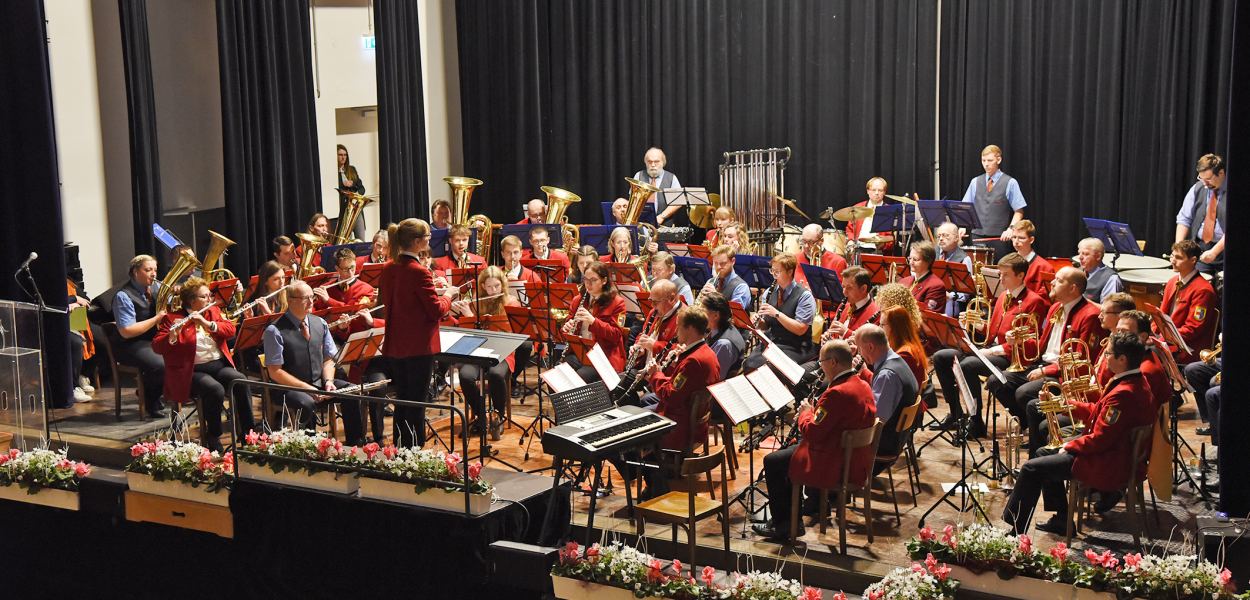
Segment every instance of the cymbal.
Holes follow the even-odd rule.
[[[902,203],[914,205],[916,204],[916,201],[911,198],[904,196],[892,195],[886,194],[886,197]]]
[[[705,229],[711,229],[714,225],[714,215],[715,211],[721,204],[720,195],[715,193],[708,193],[711,205],[705,205],[693,206],[689,208],[689,218],[693,226]]]
[[[784,198],[777,194],[776,199],[784,205],[798,213],[800,215],[807,219],[811,219],[805,212],[801,210],[793,200]]]
[[[875,208],[867,206],[847,206],[832,213],[832,218],[838,221],[849,222],[858,220],[872,216],[875,212]]]
[[[878,244],[885,243],[891,241],[890,238],[877,235],[873,235],[871,236],[858,238],[856,241],[868,244]]]

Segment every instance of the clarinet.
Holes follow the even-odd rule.
[[[781,448],[789,447],[798,443],[801,439],[801,432],[799,428],[797,413],[793,422],[789,430],[782,443]],[[813,384],[813,388],[805,398],[805,401],[814,406],[818,399],[826,390],[829,385],[820,385],[823,378],[818,377],[817,383]]]

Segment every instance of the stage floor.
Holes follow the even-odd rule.
[[[941,497],[943,486],[960,478],[960,449],[939,439],[922,451],[919,458],[921,486],[914,499],[908,486],[906,470],[901,462],[895,467],[894,478],[901,524],[896,520],[885,474],[877,478],[873,498],[875,540],[868,544],[861,510],[849,510],[848,557],[836,556],[838,529],[832,526],[823,536],[810,526],[802,539],[806,544],[806,561],[866,573],[884,573],[893,566],[907,563],[904,542],[916,533],[921,515]],[[114,420],[112,386],[96,391],[94,402],[76,404],[72,409],[54,411],[51,421],[52,439],[70,444],[72,454],[76,445],[92,445],[123,451],[140,438],[167,433],[168,420],[138,422],[133,388],[123,388],[124,419],[119,423]],[[1158,501],[1158,519],[1148,504],[1149,536],[1146,547],[1192,554],[1196,516],[1207,509],[1189,486],[1181,486],[1169,502]],[[540,440],[522,436],[522,426],[530,424],[536,413],[536,399],[531,396],[524,402],[512,400],[512,418],[515,423],[505,428],[502,439],[491,444],[496,460],[487,460],[488,467],[507,469],[505,463],[531,472],[550,467],[552,458],[542,453]],[[1122,505],[1106,516],[1087,519],[1077,547],[1091,546],[1123,552],[1132,548],[1128,516]],[[731,548],[744,556],[796,558],[777,544],[760,539],[751,531],[746,510],[739,504],[731,506]],[[634,527],[625,517],[625,497],[620,476],[608,465],[614,493],[599,500],[595,524],[607,537],[616,533],[633,535]],[[1195,409],[1191,404],[1180,410],[1180,433],[1198,452],[1209,439],[1194,433],[1199,423]],[[972,522],[973,515],[942,504],[925,521],[938,531],[947,523]],[[1003,527],[1000,517],[1008,491],[988,488],[980,497],[992,524]],[[704,521],[698,528],[700,546],[721,547],[719,523],[715,519]],[[731,498],[750,483],[749,457],[739,452],[739,469],[729,483]],[[585,494],[574,494],[571,520],[576,527],[585,525],[589,501]],[[990,451],[990,439],[971,446],[970,462],[980,461]],[[671,534],[668,526],[650,525],[645,533],[649,539],[668,540]],[[773,439],[754,452],[756,473],[762,468],[762,459],[776,446]],[[1034,541],[1046,547],[1063,538],[1033,530]],[[452,438],[446,418],[435,424],[443,441]],[[914,438],[917,448],[937,434],[921,430]],[[932,413],[939,418],[946,414],[944,401]],[[1208,444],[1205,450],[1213,463],[1216,449]],[[476,438],[470,444],[470,457],[477,456]],[[1000,415],[1000,444],[1006,422]],[[192,418],[192,439],[199,438]],[[978,477],[978,483],[990,483]]]

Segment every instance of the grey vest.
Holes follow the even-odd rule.
[[[718,332],[707,340],[708,346],[713,346],[719,340],[723,339],[728,341],[736,351],[737,359],[727,370],[721,369],[726,373],[734,373],[740,368],[743,358],[743,352],[745,348],[745,341],[742,335],[736,327],[730,324],[727,328]]]
[[[802,355],[810,354],[812,348],[810,330],[802,335],[793,334],[788,330],[776,319],[770,319],[768,323],[768,337],[781,346],[796,350]],[[781,290],[780,288],[767,299],[768,303],[777,307],[778,311],[790,317],[794,317],[797,306],[805,291],[802,286],[794,285],[792,290],[779,306],[776,301],[777,295]]]
[[[1104,266],[1096,270],[1093,274],[1087,275],[1087,285],[1084,296],[1094,303],[1102,303],[1101,295],[1104,288],[1110,279],[1116,275],[1112,268]]]
[[[901,357],[895,356],[884,361],[879,370],[889,370],[901,381],[902,394],[896,410],[884,424],[881,436],[878,455],[896,454],[900,451],[899,444],[900,439],[897,426],[904,408],[908,407],[916,400],[919,389],[919,385],[909,366]]]
[[[961,263],[967,258],[967,254],[959,247],[956,247],[954,251],[947,257],[942,257],[940,251],[939,254],[938,259],[943,261]]]
[[[311,338],[305,340],[298,324],[285,315],[273,323],[282,336],[283,346],[283,369],[298,378],[319,388],[325,384],[322,378],[322,366],[326,358],[323,351],[325,337],[329,332],[324,320],[313,315],[307,317]]]
[[[1006,193],[1009,183],[1013,178],[1004,172],[995,184],[992,191],[987,191],[987,176],[983,174],[976,179],[975,209],[982,227],[972,233],[986,235],[997,235],[1004,231],[1010,223],[1014,212],[1009,203]]]
[[[1199,182],[1194,185],[1194,198],[1193,211],[1191,215],[1190,239],[1196,242],[1205,249],[1209,249],[1212,245],[1204,245],[1202,238],[1202,228],[1211,194],[1209,189]],[[1217,207],[1217,220],[1221,232],[1227,232],[1226,215],[1227,202],[1220,202]],[[1213,237],[1212,244],[1219,241],[1219,237]],[[1225,195],[1227,191],[1220,191],[1221,198]]]
[[[150,302],[145,292],[131,279],[119,290],[129,297],[134,307],[136,321],[143,321],[155,317],[154,301],[157,290],[156,283],[149,288],[154,299]],[[147,341],[153,340],[158,327],[153,327],[141,335],[124,341],[126,342],[142,340]]]

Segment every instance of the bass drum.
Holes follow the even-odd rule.
[[[844,231],[836,229],[825,229],[823,244],[824,248],[832,251],[841,256],[846,256],[847,244],[848,239]]]
[[[797,256],[800,252],[800,244],[802,232],[800,227],[790,224],[785,224],[782,228],[781,235],[775,243],[775,251],[774,256],[783,252],[788,252]]]

